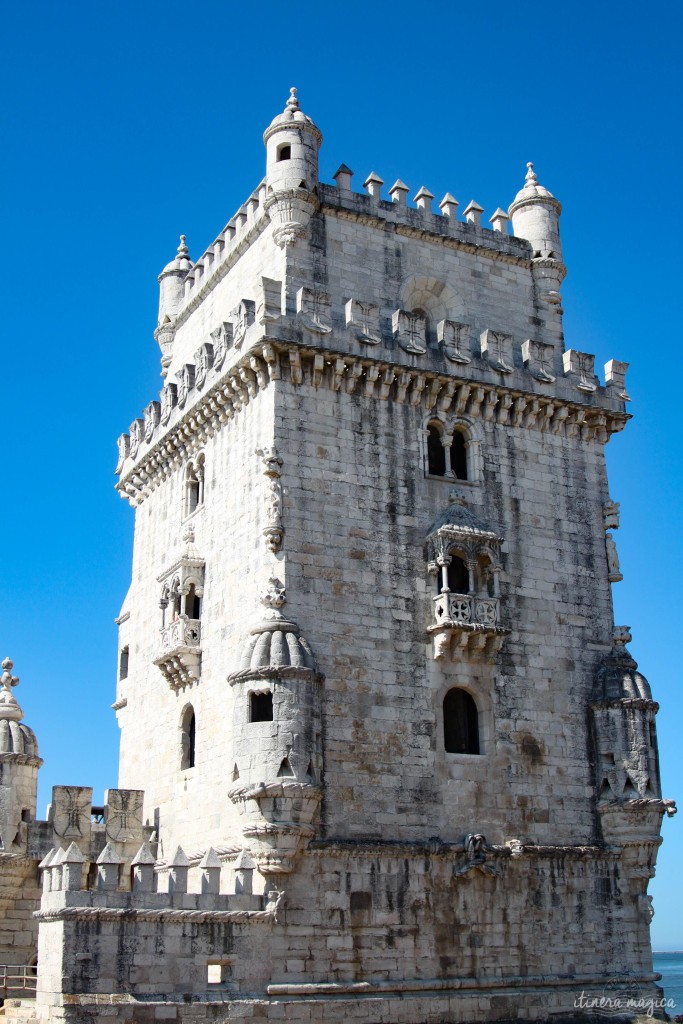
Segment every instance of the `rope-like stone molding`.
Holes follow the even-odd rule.
[[[32,916],[40,922],[65,920],[128,921],[138,921],[172,923],[268,923],[277,921],[279,898],[277,903],[270,909],[259,911],[220,911],[186,910],[166,908],[161,909],[90,907],[67,907],[35,911]]]
[[[627,414],[535,394],[491,383],[484,384],[458,379],[448,375],[333,352],[326,352],[324,368],[316,371],[315,357],[320,354],[316,349],[260,338],[185,414],[120,480],[117,489],[135,507],[165,479],[271,382],[282,379],[285,356],[289,364],[288,379],[296,386],[304,383],[305,375],[313,387],[324,386],[351,394],[362,384],[365,397],[381,400],[390,399],[446,415],[478,417],[486,423],[536,429],[563,437],[606,443],[611,432],[621,430],[629,418]]]
[[[377,995],[397,993],[410,993],[464,991],[462,992],[536,987],[543,988],[571,988],[609,985],[612,991],[618,983],[627,986],[656,982],[662,975],[653,973],[634,975],[592,974],[561,977],[551,975],[469,978],[373,982],[293,983],[267,985],[268,996],[294,996]]]
[[[361,858],[376,857],[395,858],[435,856],[457,859],[465,853],[464,843],[447,843],[437,840],[424,842],[414,841],[319,839],[311,842],[307,848],[306,856],[356,857]],[[486,858],[516,859],[521,857],[591,859],[602,859],[613,860],[619,858],[618,848],[589,845],[580,846],[572,845],[520,845],[513,846],[507,845],[491,845],[486,847]]]

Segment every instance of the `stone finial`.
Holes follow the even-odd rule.
[[[182,234],[180,237],[180,243],[177,249],[178,259],[189,259],[189,251],[188,247],[186,243],[186,235]]]
[[[525,181],[528,186],[538,186],[538,179],[536,174],[534,170],[534,166],[533,162],[527,162],[526,166],[527,168],[527,172],[525,176]]]
[[[354,173],[348,166],[342,163],[333,177],[337,185],[338,190],[350,192],[351,190],[351,180]]]
[[[295,111],[300,109],[300,105],[297,96],[297,87],[290,87],[290,95],[287,101],[285,109],[289,109],[291,111]]]
[[[434,198],[433,194],[423,185],[415,196],[415,201],[418,208],[425,213],[432,213],[431,205]]]
[[[13,661],[8,657],[3,660],[2,665],[3,672],[0,681],[1,686],[0,693],[0,720],[19,721],[24,718],[24,713],[13,694],[12,689],[19,685],[19,678],[12,675]]]
[[[206,852],[200,862],[199,867],[202,871],[201,884],[201,890],[202,894],[208,894],[217,895],[220,890],[220,878],[222,865],[216,852],[211,846]]]
[[[365,181],[364,186],[368,195],[377,202],[379,202],[381,195],[381,188],[384,182],[373,170]]]
[[[405,207],[407,204],[407,195],[409,191],[408,187],[401,179],[397,179],[393,186],[389,189],[389,194],[393,202],[400,207]]]
[[[500,232],[504,234],[508,234],[508,227],[509,217],[507,213],[499,207],[496,210],[489,221],[492,225],[494,231]]]
[[[468,223],[480,226],[481,219],[481,215],[484,211],[483,208],[476,201],[472,200],[465,209],[464,214],[465,218]]]
[[[457,213],[458,202],[451,194],[447,192],[439,205],[439,207],[443,215],[450,218],[456,219]]]
[[[119,877],[119,869],[123,861],[110,843],[107,843],[101,852],[97,859],[97,885],[98,889],[106,891],[112,891],[118,889]]]

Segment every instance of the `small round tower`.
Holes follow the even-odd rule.
[[[24,714],[12,691],[19,683],[19,679],[12,675],[13,662],[7,657],[2,663],[2,672],[0,694],[0,848],[4,853],[25,853],[26,843],[27,823],[35,819],[38,770],[43,763],[38,754],[37,740],[32,730],[22,723]]]
[[[184,296],[184,282],[188,272],[192,266],[189,256],[185,235],[181,235],[176,257],[165,266],[158,278],[160,290],[158,325],[154,335],[162,350],[162,375],[165,376],[171,361],[172,347],[175,330],[175,320]]]
[[[289,98],[283,112],[274,118],[264,134],[264,141],[267,153],[266,182],[268,189],[277,192],[295,189],[314,190],[318,183],[318,154],[323,136],[312,120],[301,111],[295,88],[291,88]]]
[[[559,228],[559,219],[561,212],[561,204],[547,189],[540,185],[532,163],[528,163],[525,185],[517,194],[508,211],[511,218],[514,235],[528,240],[532,246],[534,258],[552,259],[562,262],[562,252]]]

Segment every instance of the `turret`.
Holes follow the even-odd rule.
[[[0,694],[0,848],[3,852],[20,854],[25,852],[28,824],[35,819],[38,770],[43,763],[38,754],[37,740],[32,730],[21,722],[24,714],[11,690],[19,684],[19,679],[12,675],[13,662],[7,657],[2,663],[2,671]]]
[[[192,265],[189,258],[185,235],[181,235],[176,257],[166,265],[159,276],[160,292],[158,325],[154,335],[162,350],[162,376],[166,376],[171,360],[173,339],[175,331],[175,320],[184,296],[184,281]]]
[[[532,246],[534,258],[552,259],[562,262],[562,253],[559,229],[559,219],[561,212],[561,204],[547,189],[540,185],[532,163],[528,163],[525,185],[517,194],[508,211],[511,218],[514,235],[528,240]]]
[[[301,111],[294,87],[284,111],[273,120],[264,134],[267,156],[266,183],[267,195],[265,207],[274,225],[273,238],[279,246],[284,247],[292,244],[305,235],[310,218],[318,204],[316,194],[318,182],[318,153],[322,140],[322,134],[312,120]]]
[[[318,183],[318,153],[322,140],[322,134],[312,120],[302,112],[296,94],[296,88],[292,88],[284,111],[273,120],[263,136],[267,152],[266,182],[269,189],[275,192],[301,188],[310,191],[314,190]]]

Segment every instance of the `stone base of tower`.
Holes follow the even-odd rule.
[[[164,1019],[182,1021],[304,1021],[322,1024],[361,1021],[368,1024],[445,1024],[458,1021],[596,1019],[606,1014],[630,1021],[652,1010],[659,1017],[662,995],[652,968],[645,863],[636,866],[633,849],[597,847],[488,846],[478,835],[461,845],[430,843],[364,843],[319,841],[301,855],[296,871],[287,877],[285,891],[263,897],[204,893],[79,890],[46,891],[41,904],[36,1010],[39,1020],[83,1022],[110,1016],[140,1024]],[[10,1019],[22,1021],[26,1003],[7,1008]]]

